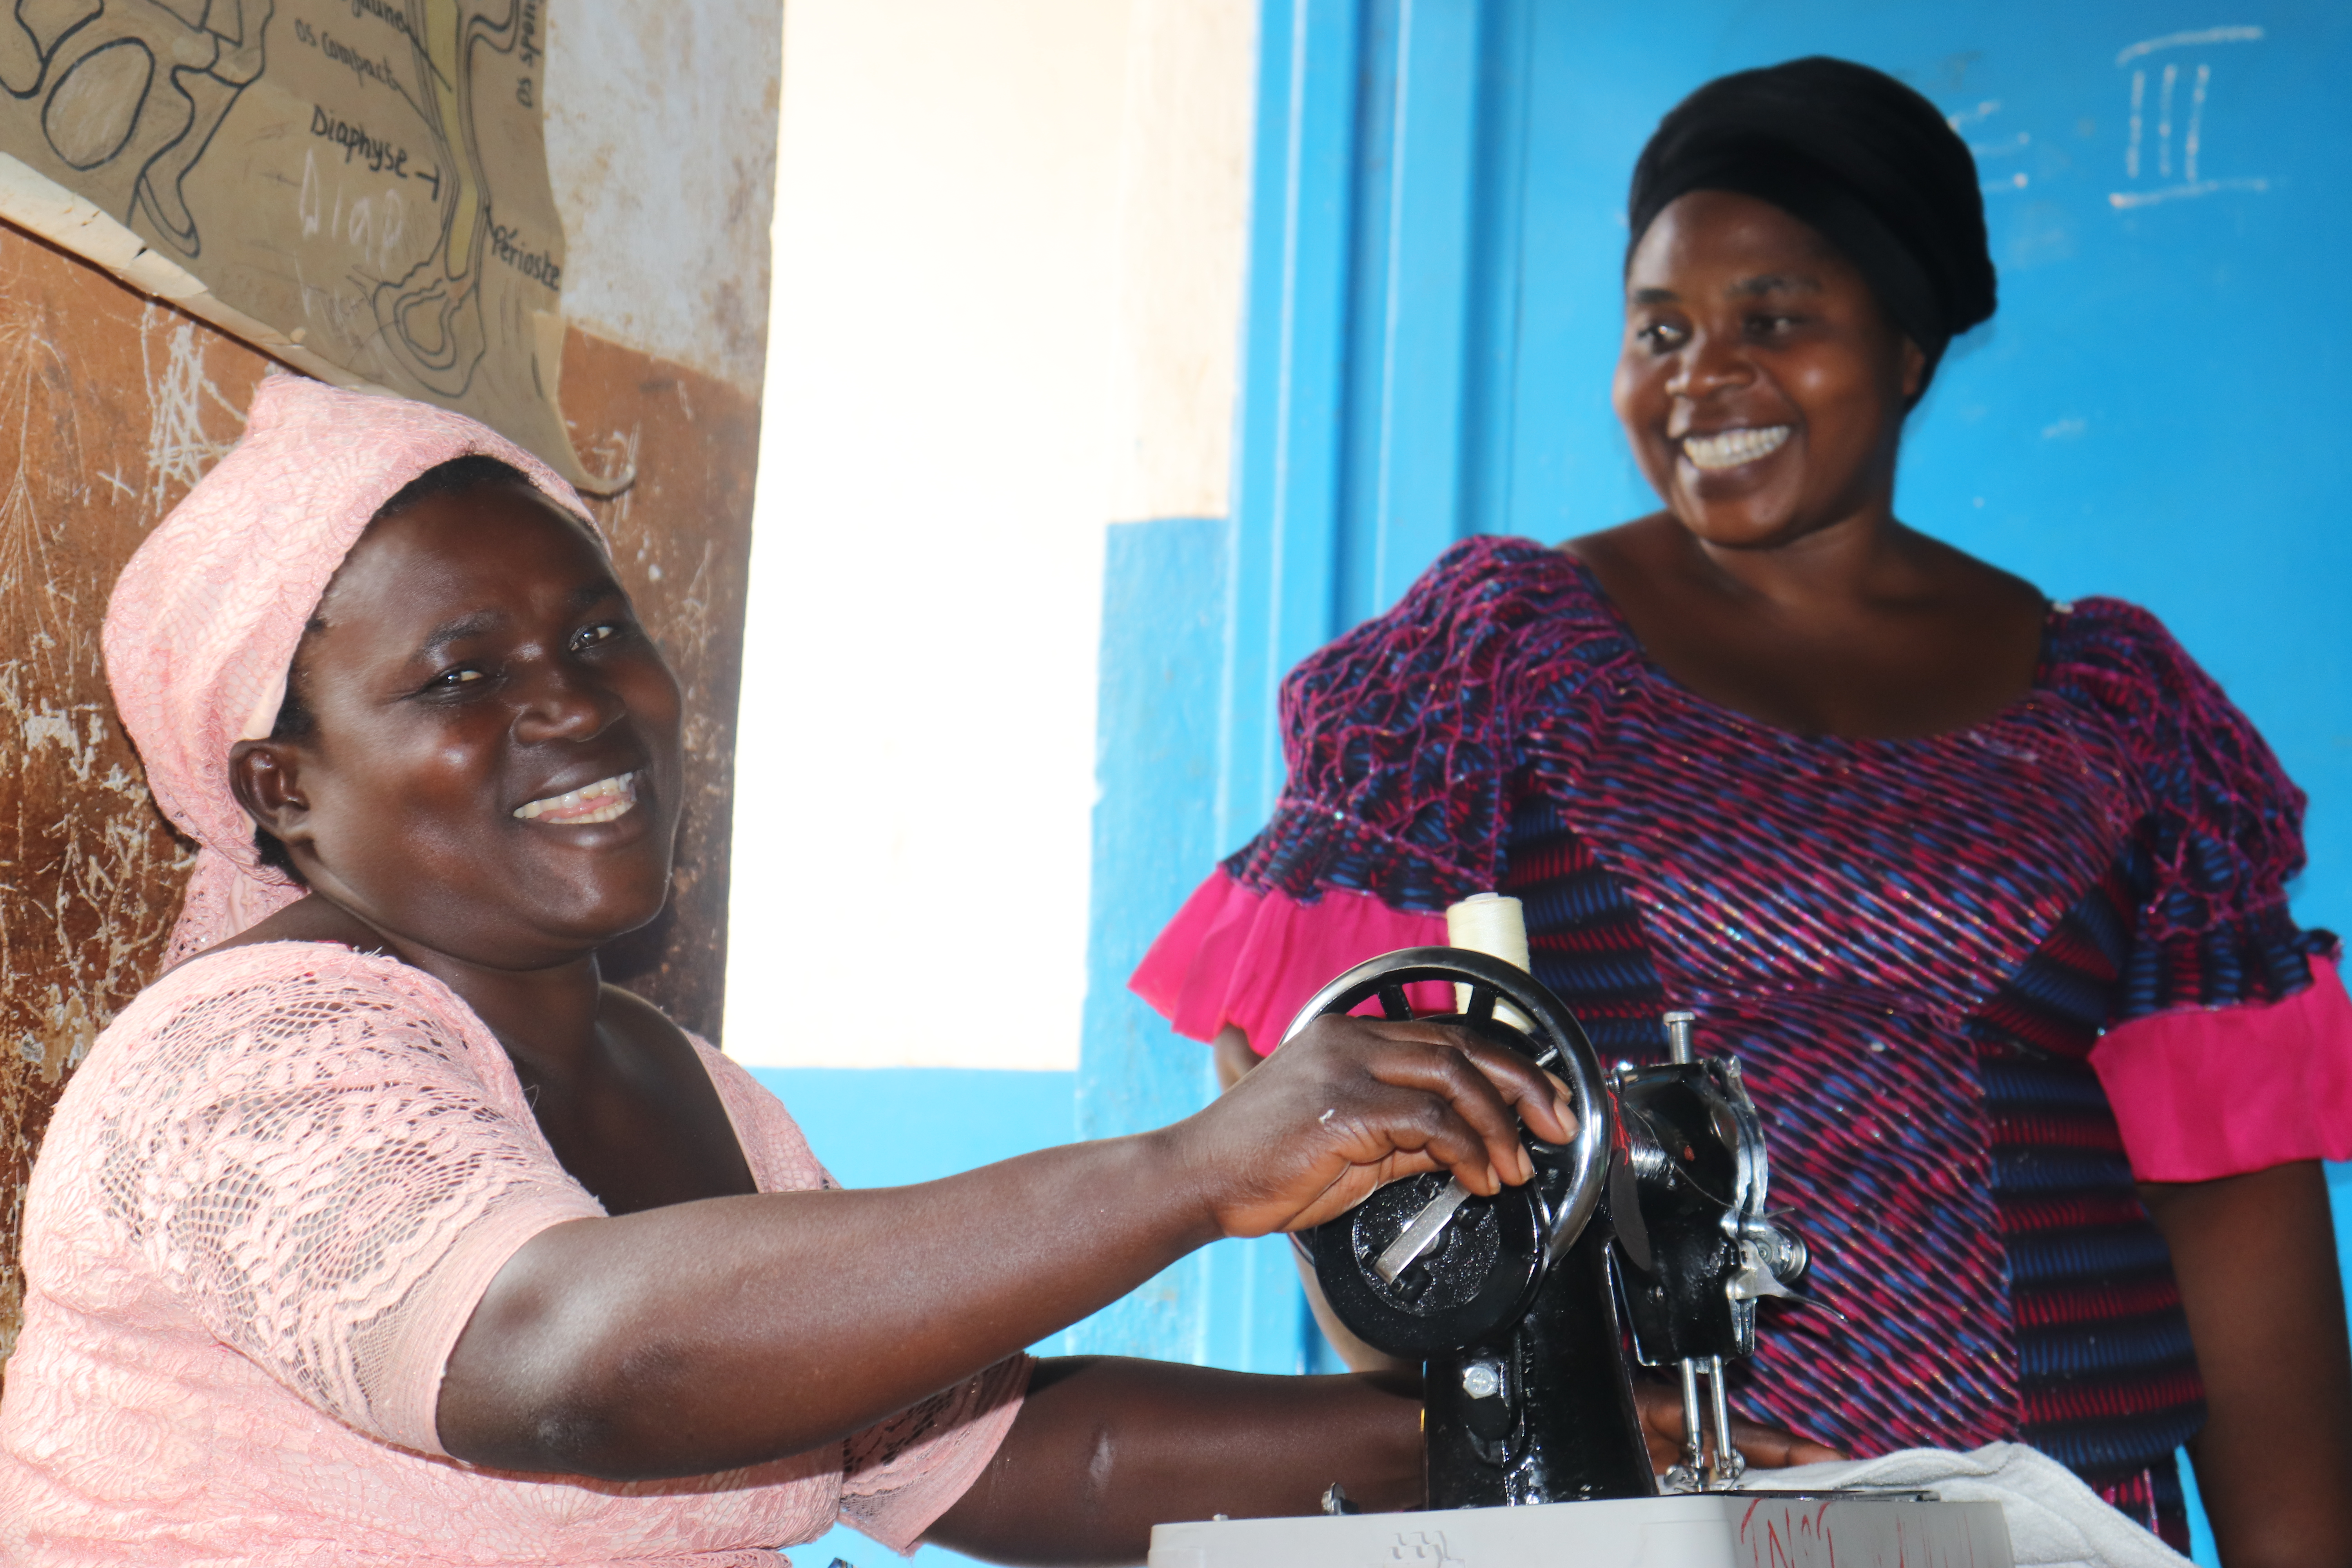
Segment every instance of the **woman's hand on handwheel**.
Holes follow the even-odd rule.
[[[1533,1170],[1520,1136],[1519,1122],[1547,1142],[1564,1142],[1575,1135],[1577,1119],[1567,1086],[1515,1052],[1457,1025],[1336,1016],[1318,1018],[1203,1111],[1173,1128],[1189,1166],[1199,1172],[1221,1234],[1236,1237],[1304,1229],[1342,1215],[1382,1184],[1424,1172],[1444,1169],[1480,1196],[1530,1179]]]

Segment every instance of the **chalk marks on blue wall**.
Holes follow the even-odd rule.
[[[2127,187],[2111,192],[2107,201],[2118,211],[2232,191],[2263,192],[2270,188],[2269,177],[2237,168],[2226,142],[2218,148],[2221,163],[2208,153],[2207,115],[2214,89],[2217,58],[2224,58],[2232,46],[2261,44],[2266,37],[2263,26],[2244,24],[2181,31],[2136,42],[2118,51],[2116,67],[2128,72],[2129,110],[2123,165]]]
[[[2127,105],[2121,118],[2120,185],[2107,194],[2109,206],[2120,211],[2231,192],[2267,193],[2273,184],[2244,138],[2231,138],[2231,87],[2243,85],[2243,75],[2229,69],[2232,46],[2261,45],[2269,36],[2261,25],[2235,25],[2179,31],[2127,44],[2115,56],[2118,87]],[[1965,139],[1979,167],[1982,190],[1989,198],[2029,190],[2034,172],[2021,165],[2037,143],[2032,129],[2012,127],[2013,113],[2000,99],[1986,99],[1948,113],[1948,122]]]
[[[1947,121],[1964,140],[1979,168],[1981,188],[1988,195],[2029,188],[2031,171],[2011,166],[2032,149],[2034,141],[2029,130],[2008,130],[1990,124],[2004,109],[2003,101],[1998,99],[1987,99],[1946,114]]]

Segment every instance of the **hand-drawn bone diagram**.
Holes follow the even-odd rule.
[[[60,5],[18,0],[12,16],[0,23],[0,85],[15,100],[38,102],[42,139],[59,162],[82,173],[118,163],[134,172],[134,199],[160,232],[185,254],[196,255],[201,244],[179,187],[242,90],[259,76],[265,60],[261,36],[274,0],[233,0],[213,8],[182,0],[192,18],[159,3]]]
[[[557,313],[565,253],[542,151],[543,0],[0,0],[0,152],[96,205],[197,277],[216,298],[359,378],[476,413],[568,468],[575,467],[554,405],[554,363],[538,363]]]

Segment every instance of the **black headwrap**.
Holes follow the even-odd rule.
[[[1811,226],[1856,265],[1895,322],[1926,355],[1929,378],[1951,338],[1990,317],[1997,300],[1977,169],[1969,150],[1930,102],[1910,88],[1871,68],[1824,56],[1722,77],[1696,89],[1664,117],[1636,163],[1628,201],[1629,256],[1656,216],[1674,199],[1696,189],[1729,191],[1769,202]]]

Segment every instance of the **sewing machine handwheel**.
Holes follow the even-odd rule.
[[[1432,980],[1470,987],[1467,1009],[1448,1017],[1522,1051],[1568,1081],[1580,1124],[1572,1142],[1560,1147],[1528,1138],[1538,1169],[1536,1182],[1462,1202],[1425,1251],[1389,1279],[1378,1263],[1408,1226],[1450,1186],[1451,1177],[1436,1172],[1389,1184],[1346,1215],[1301,1237],[1331,1306],[1348,1328],[1379,1350],[1412,1360],[1475,1342],[1516,1321],[1531,1300],[1545,1268],[1578,1238],[1601,1199],[1612,1133],[1612,1110],[1597,1058],[1580,1025],[1548,989],[1516,967],[1472,951],[1419,947],[1392,952],[1353,968],[1310,998],[1285,1034],[1286,1040],[1321,1015],[1346,1013],[1377,996],[1389,1017],[1408,1016],[1405,986]],[[1497,1002],[1507,1002],[1534,1026],[1528,1033],[1495,1018]]]
[[[1386,1353],[1418,1362],[1480,1340],[1514,1321],[1526,1310],[1541,1279],[1543,1250],[1541,1205],[1528,1186],[1507,1188],[1492,1199],[1471,1197],[1461,1205],[1431,1253],[1404,1269],[1393,1282],[1382,1279],[1376,1261],[1411,1218],[1447,1188],[1452,1177],[1441,1171],[1391,1183],[1343,1216],[1309,1234],[1318,1279],[1336,1314],[1360,1337]]]

